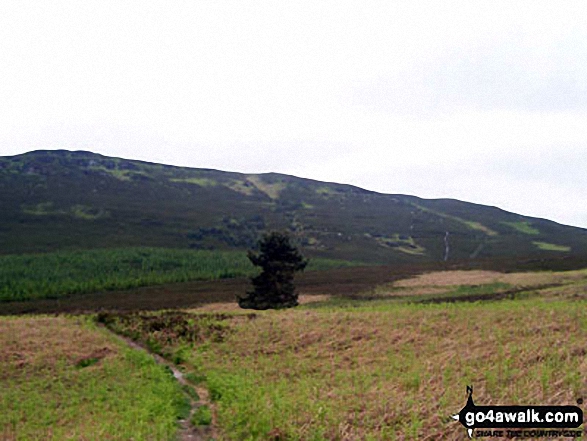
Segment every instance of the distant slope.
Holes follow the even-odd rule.
[[[11,157],[0,157],[0,249],[3,254],[103,247],[144,246],[208,249],[248,248],[254,244],[259,234],[266,229],[288,229],[295,235],[308,255],[361,261],[388,263],[526,256],[542,257],[587,254],[587,230],[507,212],[497,208],[447,199],[427,200],[411,196],[382,194],[347,185],[322,182],[273,173],[252,175],[205,169],[184,168],[102,156],[90,152],[37,151]]]

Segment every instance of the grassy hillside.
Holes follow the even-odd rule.
[[[89,152],[37,151],[22,155],[0,158],[0,253],[13,254],[61,250],[144,246],[189,249],[244,249],[253,245],[261,232],[271,229],[286,229],[295,235],[307,255],[366,262],[391,263],[526,256],[545,258],[556,256],[587,254],[587,231],[484,206],[453,200],[426,200],[411,196],[381,194],[346,185],[321,182],[277,174],[250,175],[212,170],[175,167],[101,156]]]

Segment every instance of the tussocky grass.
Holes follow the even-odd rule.
[[[97,328],[87,320],[63,317],[32,316],[0,318],[0,358],[2,389],[0,396],[0,438],[11,440],[127,440],[131,439],[168,440],[174,437],[178,428],[177,419],[187,417],[186,399],[179,386],[172,377],[147,354],[129,349],[102,329]]]
[[[465,386],[474,384],[476,401],[481,404],[575,404],[577,399],[587,396],[587,310],[584,303],[530,299],[487,303],[422,305],[391,304],[374,308],[283,311],[262,314],[255,320],[234,322],[234,330],[222,341],[203,346],[192,352],[186,363],[203,377],[216,404],[217,420],[227,439],[266,439],[274,435],[292,439],[463,439],[462,427],[447,418],[460,410],[465,403]]]
[[[286,311],[260,311],[252,318],[237,312],[214,316],[216,325],[221,324],[222,338],[194,339],[186,351],[185,340],[167,340],[166,352],[173,354],[174,344],[181,352],[181,364],[190,375],[208,388],[222,439],[243,440],[268,439],[329,440],[398,439],[463,439],[463,428],[449,417],[464,407],[466,385],[474,385],[477,404],[496,404],[575,405],[578,399],[587,397],[587,310],[583,293],[587,274],[583,271],[564,274],[538,274],[536,283],[526,276],[508,275],[511,286],[526,286],[537,291],[533,295],[509,300],[462,303],[423,304],[391,299],[363,300],[335,299]],[[462,273],[463,286],[458,284],[458,274],[452,274],[448,290],[465,294],[469,291],[490,294],[506,288],[505,282],[484,279],[471,286],[470,274]],[[210,315],[193,311],[191,320],[209,323]],[[539,288],[553,281],[552,277],[559,277],[560,287]],[[142,333],[143,340],[161,335],[161,331]]]

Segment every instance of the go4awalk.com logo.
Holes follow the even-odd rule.
[[[473,401],[472,395],[473,391],[472,386],[467,386],[467,403],[459,413],[451,417],[460,422],[467,430],[469,438],[474,437],[539,438],[581,437],[582,430],[576,430],[583,422],[583,412],[578,406],[477,406]]]

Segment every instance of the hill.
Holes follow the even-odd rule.
[[[374,263],[421,262],[465,259],[572,256],[587,254],[587,230],[558,224],[551,221],[523,216],[496,208],[449,199],[428,200],[406,195],[383,194],[348,185],[315,181],[281,174],[245,174],[206,169],[185,168],[103,156],[89,152],[53,151],[37,151],[10,157],[0,157],[0,250],[4,255],[61,250],[142,246],[203,249],[244,249],[253,245],[261,232],[267,229],[286,229],[293,232],[307,255]]]

